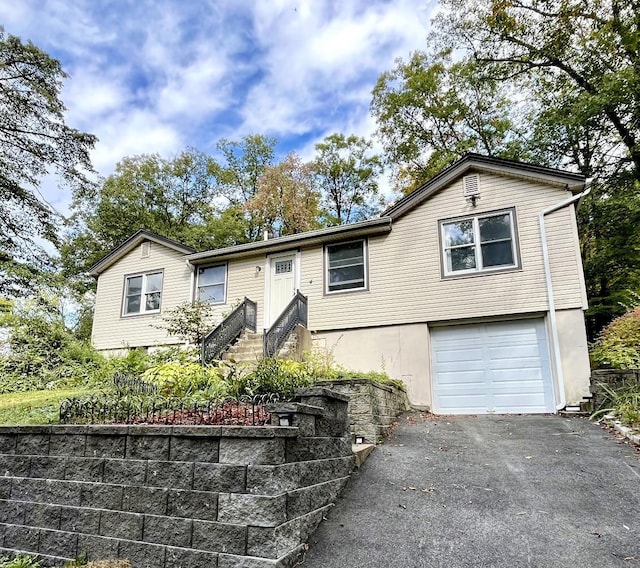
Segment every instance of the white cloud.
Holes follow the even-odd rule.
[[[107,0],[24,0],[0,5],[0,19],[10,32],[32,41],[59,59],[70,76],[63,93],[70,125],[97,135],[100,140],[92,156],[96,170],[107,176],[123,156],[156,152],[167,156],[188,145],[211,151],[216,140],[223,137],[237,138],[251,132],[276,136],[284,148],[294,148],[304,157],[312,157],[314,143],[333,132],[370,136],[376,127],[369,114],[370,93],[379,74],[393,66],[396,58],[424,46],[433,0],[419,4],[411,0],[316,1],[312,0],[258,0],[249,3],[232,0],[120,0],[114,3]],[[47,184],[43,191],[57,206],[66,207],[70,198]]]

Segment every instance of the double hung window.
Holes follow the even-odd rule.
[[[366,289],[367,285],[366,250],[366,244],[364,240],[358,240],[349,242],[326,246],[326,292],[329,293],[343,291]]]
[[[445,276],[491,271],[518,267],[514,212],[511,208],[510,210],[495,212],[448,221],[441,222],[441,236],[444,272]]]
[[[197,300],[214,304],[221,304],[226,302],[226,291],[227,269],[226,264],[198,268],[197,279]]]
[[[130,315],[152,313],[156,313],[160,311],[163,280],[163,271],[157,271],[138,275],[126,276],[125,283],[123,315]]]

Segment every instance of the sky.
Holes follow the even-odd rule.
[[[435,3],[431,0],[0,0],[0,23],[8,33],[30,41],[60,61],[68,76],[61,97],[67,108],[66,124],[95,135],[100,139],[91,155],[94,168],[102,176],[108,176],[122,157],[155,152],[167,158],[190,146],[214,156],[219,139],[237,140],[248,134],[263,134],[277,138],[280,158],[292,150],[311,160],[315,143],[333,132],[371,137],[376,129],[369,112],[372,88],[380,74],[393,68],[397,57],[407,58],[413,50],[423,49]],[[71,192],[45,182],[43,195],[60,213],[67,214]]]

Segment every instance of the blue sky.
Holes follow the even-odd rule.
[[[369,113],[370,93],[380,73],[393,67],[396,57],[406,58],[411,51],[423,48],[435,2],[408,0],[114,0],[0,0],[0,22],[8,33],[29,40],[60,60],[69,76],[62,97],[68,109],[68,124],[96,135],[100,139],[91,157],[100,175],[109,175],[122,157],[155,152],[168,157],[189,145],[214,155],[216,142],[223,137],[235,140],[251,132],[277,137],[280,156],[294,149],[306,160],[312,157],[314,144],[332,132],[371,136],[376,128]],[[48,183],[44,185],[45,196],[61,213],[67,211],[70,195]]]

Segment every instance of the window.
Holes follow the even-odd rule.
[[[125,281],[124,304],[123,311],[125,315],[129,315],[159,312],[160,310],[163,279],[163,273],[159,271],[150,273],[128,276]]]
[[[293,268],[292,260],[284,260],[280,261],[276,261],[275,266],[275,273],[280,274],[291,273]]]
[[[214,304],[225,303],[226,299],[226,284],[227,266],[225,264],[198,268],[197,281],[197,300]]]
[[[445,276],[494,270],[518,267],[514,225],[514,210],[509,210],[451,221],[441,222],[441,234],[443,249],[443,263]]]
[[[365,241],[360,240],[350,242],[326,246],[326,253],[327,279],[327,292],[335,292],[351,290],[365,289],[367,284],[366,279],[366,250]]]

